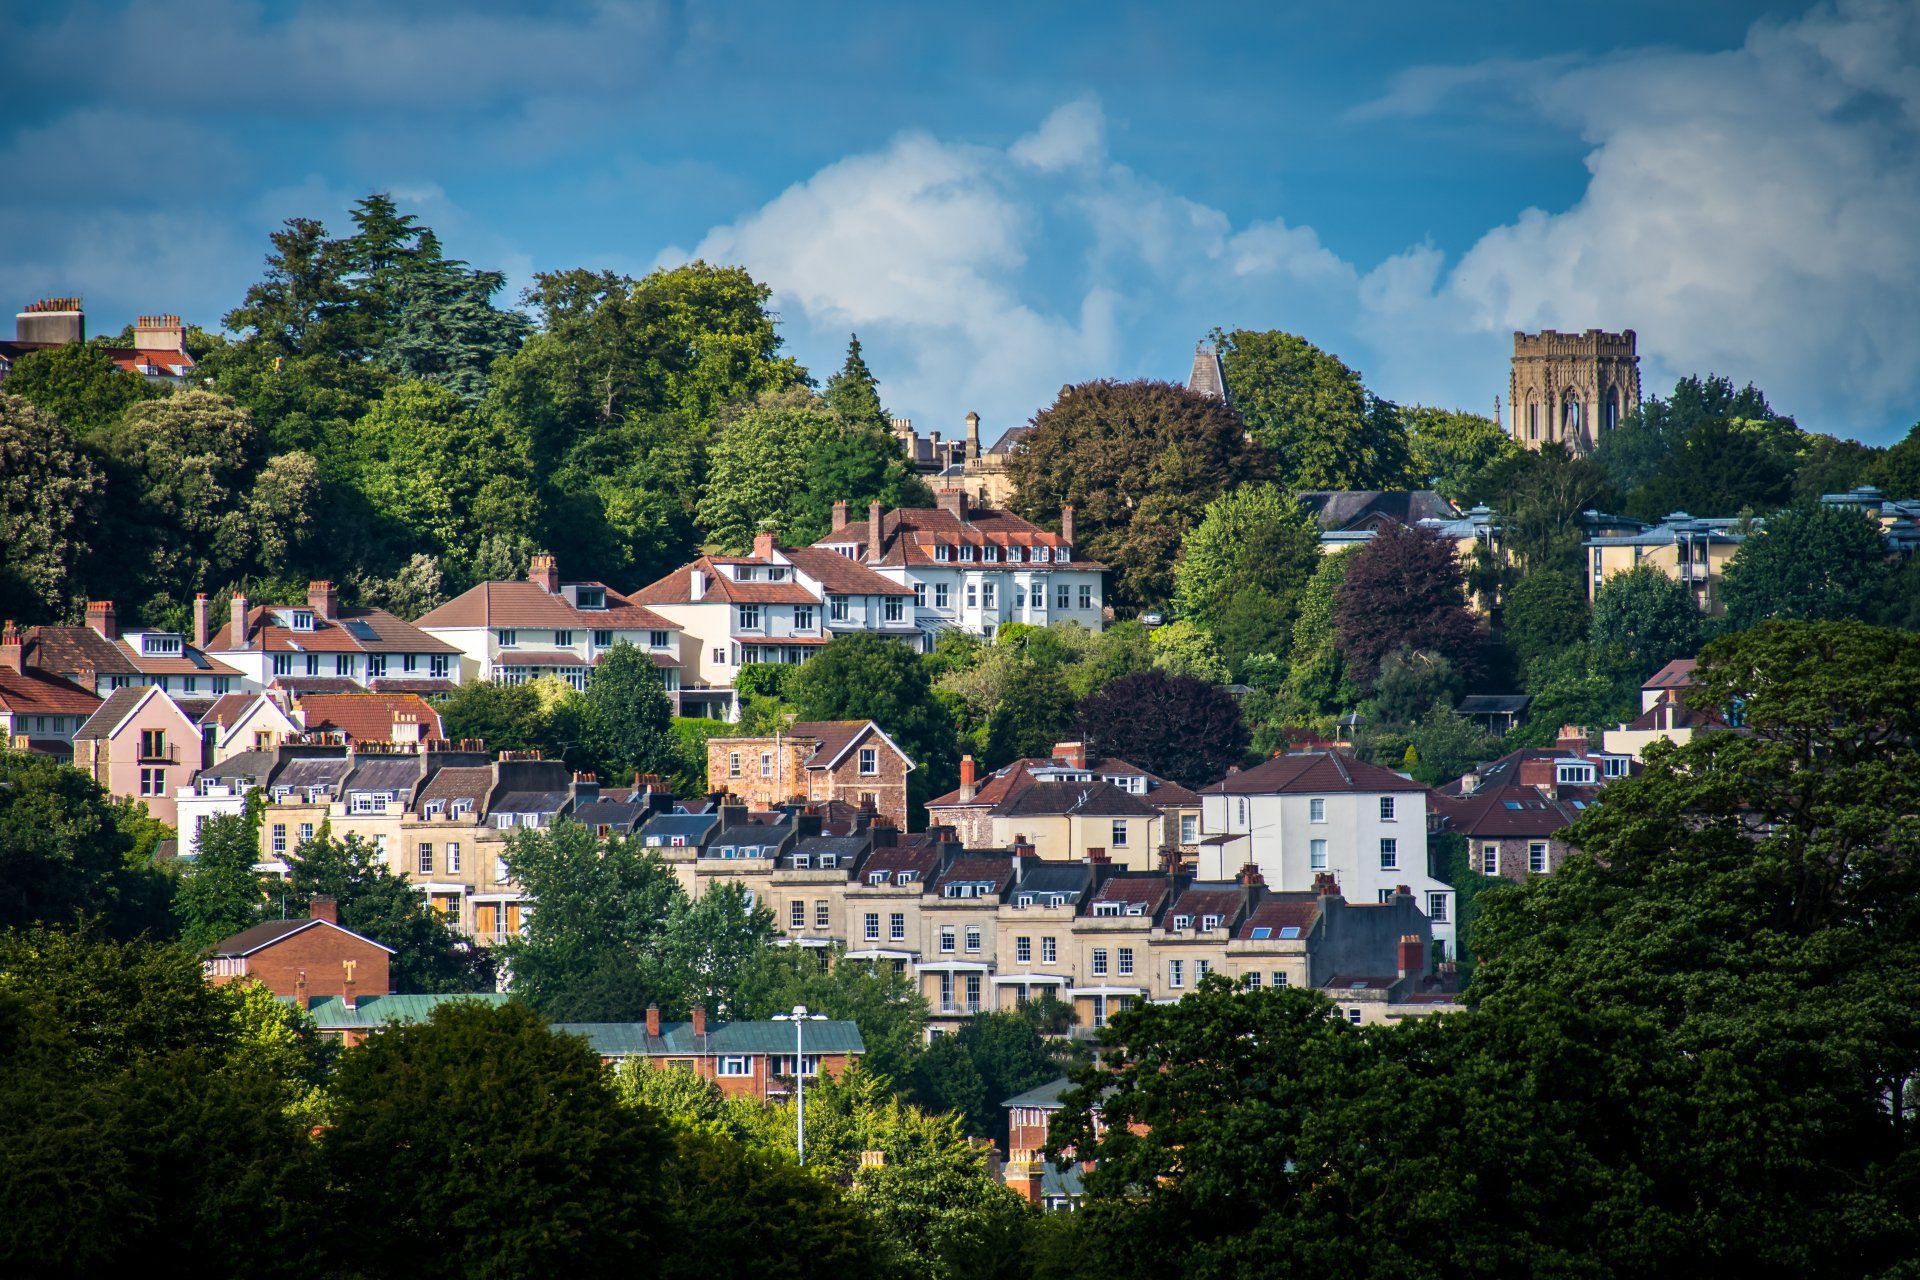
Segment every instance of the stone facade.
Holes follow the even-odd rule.
[[[728,792],[756,812],[796,801],[820,804],[835,801],[888,818],[897,830],[907,830],[907,776],[914,766],[911,760],[871,721],[801,722],[792,725],[790,733],[776,737],[716,737],[708,740],[708,789]]]
[[[1547,330],[1534,334],[1515,332],[1509,393],[1510,435],[1523,446],[1536,449],[1547,443],[1560,442],[1577,455],[1592,452],[1601,436],[1639,407],[1641,395],[1635,332],[1630,330],[1614,334],[1591,328],[1580,335]]]

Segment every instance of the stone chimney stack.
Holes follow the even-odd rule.
[[[964,460],[969,462],[977,460],[981,456],[980,417],[978,413],[970,411],[966,416],[966,428]]]
[[[883,538],[883,504],[877,500],[871,502],[869,506],[867,538],[867,563],[872,564],[879,564],[882,558]]]
[[[198,649],[204,649],[209,639],[209,609],[207,595],[203,593],[197,593],[193,604],[193,646]]]
[[[310,581],[308,596],[309,607],[318,619],[330,622],[335,620],[339,612],[338,595],[334,582],[323,580]]]
[[[246,649],[248,640],[247,625],[249,610],[249,601],[244,591],[237,590],[231,595],[230,606],[230,642],[234,649]]]
[[[53,298],[40,300],[26,306],[16,317],[16,340],[22,342],[44,343],[61,345],[85,342],[86,337],[84,312],[79,298]]]
[[[1256,863],[1249,861],[1241,868],[1238,879],[1241,884],[1247,886],[1264,886],[1264,878]]]
[[[87,606],[86,615],[87,626],[106,639],[111,641],[119,638],[115,608],[112,601],[90,601]]]
[[[560,585],[556,558],[550,554],[543,553],[531,556],[529,570],[529,581],[539,586],[549,595],[559,594]]]
[[[1073,505],[1069,504],[1063,506],[1061,512],[1061,539],[1070,548],[1075,540],[1075,514]]]
[[[142,351],[177,352],[186,350],[186,329],[179,315],[164,314],[138,317],[134,333],[134,349]]]
[[[835,500],[832,509],[832,532],[839,532],[847,527],[849,520],[849,502],[845,499]]]

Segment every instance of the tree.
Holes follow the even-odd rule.
[[[745,550],[759,529],[791,530],[801,521],[795,477],[806,474],[811,456],[843,428],[828,407],[802,388],[793,388],[776,394],[724,418],[709,453],[710,471],[697,514],[700,523],[713,541],[730,550]]]
[[[1060,669],[1023,662],[1014,669],[989,720],[984,765],[991,771],[1020,758],[1047,756],[1074,721],[1075,700]]]
[[[86,593],[78,577],[94,549],[90,535],[98,518],[105,492],[104,477],[62,422],[17,396],[0,391],[0,614],[9,619],[54,620]]]
[[[1496,495],[1486,487],[1487,473],[1501,463],[1516,457],[1523,449],[1495,421],[1477,414],[1417,406],[1401,411],[1407,429],[1412,483],[1428,485],[1450,501],[1461,505],[1490,501]]]
[[[132,404],[163,394],[139,374],[120,370],[109,356],[94,343],[70,343],[58,347],[24,352],[12,362],[6,381],[6,394],[28,401],[56,419],[77,436],[89,436],[113,422]]]
[[[113,799],[86,774],[39,756],[0,750],[0,930],[41,924],[73,926],[92,919],[113,936],[130,936],[146,930],[167,932],[166,880],[151,867],[152,844],[135,840],[145,818],[144,807]]]
[[[254,867],[260,854],[258,806],[250,803],[246,813],[225,814],[212,818],[200,829],[197,855],[182,876],[174,897],[181,923],[180,942],[189,949],[200,951],[256,923],[266,899],[261,877]]]
[[[335,898],[341,925],[395,950],[390,962],[391,982],[397,991],[422,993],[485,990],[492,988],[491,959],[463,942],[408,881],[389,869],[382,854],[355,834],[336,840],[325,827],[313,838],[303,841],[288,860],[289,874],[285,907],[293,915],[307,915],[313,895],[326,895]]]
[[[887,964],[849,960],[838,954],[829,954],[824,965],[807,948],[766,946],[757,953],[740,987],[738,1017],[765,1019],[804,1003],[811,1011],[857,1023],[865,1049],[860,1068],[901,1085],[909,1079],[923,1044],[928,1004],[911,977]]]
[[[845,500],[852,511],[865,511],[871,502],[879,500],[886,509],[933,507],[935,495],[914,469],[898,441],[889,431],[866,425],[845,427],[827,436],[805,459],[804,487],[790,513],[794,523],[781,531],[795,545],[807,544],[831,531],[834,503]]]
[[[1390,653],[1382,660],[1367,704],[1368,718],[1379,725],[1407,725],[1426,716],[1431,710],[1450,708],[1459,691],[1459,681],[1451,663],[1444,657],[1421,651],[1404,648]]]
[[[269,237],[274,249],[268,256],[265,279],[249,288],[242,304],[221,318],[225,330],[242,333],[275,355],[285,357],[336,353],[353,330],[351,314],[354,293],[346,278],[352,266],[346,243],[329,238],[324,224],[314,219],[292,218]]]
[[[1527,668],[1526,685],[1530,698],[1527,723],[1505,735],[1507,747],[1546,746],[1555,741],[1562,727],[1602,728],[1622,723],[1637,714],[1640,676],[1631,659],[1618,651],[1580,644],[1535,659]]]
[[[1318,523],[1276,485],[1258,483],[1224,494],[1209,504],[1202,520],[1186,537],[1174,575],[1173,606],[1178,613],[1215,632],[1250,603],[1237,598],[1247,592],[1255,597],[1251,610],[1266,619],[1268,645],[1228,652],[1235,664],[1251,652],[1269,652],[1284,657],[1299,598],[1320,559]]]
[[[619,421],[600,427],[574,444],[550,476],[542,520],[548,547],[576,571],[615,580],[638,576],[644,581],[663,567],[683,563],[701,542],[694,517],[706,466],[707,430],[680,411],[634,411]]]
[[[529,685],[506,685],[490,681],[465,681],[439,700],[436,706],[449,740],[483,739],[492,751],[540,750],[548,758],[562,758],[569,734],[556,731],[537,690]]]
[[[1456,713],[1450,707],[1436,703],[1409,730],[1408,736],[1419,762],[1413,776],[1431,785],[1440,785],[1462,775],[1479,763],[1493,757],[1499,750],[1496,740],[1474,722]]]
[[[951,788],[957,776],[958,756],[955,730],[948,710],[933,696],[927,673],[917,656],[898,641],[872,633],[858,632],[836,637],[802,667],[790,690],[796,713],[802,720],[871,719],[878,723],[918,766],[908,776],[910,801],[917,813],[927,799]]]
[[[1154,669],[1173,675],[1191,677],[1222,685],[1231,678],[1231,671],[1211,635],[1189,621],[1180,619],[1153,629],[1149,634]]]
[[[1804,451],[1793,481],[1794,499],[1816,498],[1825,493],[1845,492],[1859,485],[1873,483],[1874,471],[1888,451],[1874,448],[1854,440],[1812,433],[1805,436]]]
[[[1210,682],[1154,671],[1119,677],[1080,704],[1080,730],[1091,753],[1123,759],[1150,772],[1191,788],[1214,782],[1245,759],[1249,743],[1248,730],[1231,695]]]
[[[1920,497],[1920,423],[1916,423],[1902,440],[1891,447],[1877,461],[1869,473],[1871,481],[1889,498],[1904,500]],[[1837,486],[1828,491],[1837,491]]]
[[[1340,651],[1353,680],[1364,690],[1370,689],[1385,656],[1402,648],[1427,651],[1444,658],[1469,681],[1478,670],[1482,636],[1464,605],[1465,589],[1453,543],[1426,529],[1394,526],[1381,531],[1355,554],[1340,585],[1334,613]]]
[[[670,734],[671,708],[662,680],[649,657],[637,648],[623,642],[606,651],[590,674],[581,715],[582,747],[604,777],[620,779],[639,773],[670,774],[676,760]]]
[[[721,1019],[741,1017],[743,991],[758,954],[769,946],[773,933],[773,918],[769,907],[755,904],[754,897],[736,880],[711,887],[697,899],[678,896],[671,905],[657,955],[666,984],[664,1004],[676,1009],[705,1008]]]
[[[1628,494],[1655,479],[1670,456],[1700,424],[1712,420],[1769,421],[1777,417],[1762,392],[1751,384],[1737,392],[1728,378],[1709,374],[1704,380],[1696,375],[1680,379],[1669,399],[1651,395],[1640,408],[1628,414],[1619,426],[1601,437],[1595,455],[1614,492]]]
[[[1584,641],[1589,625],[1588,606],[1578,580],[1562,572],[1546,569],[1527,574],[1507,593],[1502,616],[1506,640],[1524,663]]]
[[[470,270],[463,262],[438,260],[401,271],[392,285],[390,327],[374,356],[374,363],[399,378],[424,381],[445,387],[469,404],[478,404],[488,390],[490,370],[496,361],[516,351],[531,331],[531,323],[521,312],[496,308],[491,300],[506,286],[503,272]]]
[[[1108,564],[1114,571],[1111,599],[1120,606],[1141,606],[1168,599],[1172,589],[1171,569],[1182,541],[1214,498],[1244,483],[1269,478],[1273,469],[1261,450],[1246,439],[1246,427],[1235,412],[1218,401],[1167,383],[1096,381],[1065,388],[1053,404],[1035,416],[1024,446],[1007,463],[1016,488],[1015,510],[1032,520],[1055,521],[1064,505],[1075,507],[1075,555]]]
[[[1751,423],[1717,418],[1697,423],[1669,453],[1656,473],[1627,497],[1628,514],[1653,521],[1675,511],[1723,514],[1751,511],[1768,512],[1787,502],[1792,495],[1795,458],[1772,441],[1768,434],[1769,423]]]
[[[1550,443],[1536,450],[1526,450],[1493,468],[1488,483],[1499,504],[1502,537],[1508,557],[1526,570],[1553,569],[1578,576],[1585,570],[1583,512],[1604,508],[1613,498],[1605,469],[1592,458],[1570,454],[1562,445]]]
[[[1764,528],[1746,538],[1728,563],[1720,590],[1729,627],[1747,628],[1766,618],[1839,620],[1864,616],[1886,572],[1886,546],[1877,524],[1860,510],[1804,502],[1768,518]]]
[[[1687,584],[1645,563],[1603,581],[1595,595],[1591,628],[1592,644],[1599,649],[1625,652],[1643,680],[1675,658],[1694,656],[1702,643],[1704,621]]]
[[[828,408],[847,424],[869,426],[883,432],[889,429],[888,416],[881,404],[878,389],[878,381],[865,363],[857,334],[850,334],[847,355],[842,369],[827,381],[822,397]]]
[[[1286,489],[1377,489],[1401,487],[1407,467],[1406,438],[1394,412],[1378,413],[1358,373],[1304,339],[1284,332],[1240,330],[1214,336],[1231,396],[1255,439],[1274,454],[1280,481]]]
[[[333,1085],[334,1119],[319,1148],[331,1187],[329,1217],[365,1226],[332,1236],[341,1264],[360,1273],[436,1276],[561,1274],[621,1277],[647,1268],[658,1254],[665,1224],[660,1169],[668,1150],[665,1133],[649,1111],[618,1106],[602,1066],[584,1041],[549,1030],[527,1007],[455,1001],[438,1007],[427,1023],[392,1027],[344,1054]]]

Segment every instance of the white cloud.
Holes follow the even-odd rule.
[[[1008,151],[1016,162],[1043,172],[1050,172],[1097,163],[1105,158],[1105,117],[1097,101],[1089,96],[1052,111],[1037,131],[1016,141]]]

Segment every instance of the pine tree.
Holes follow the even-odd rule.
[[[851,425],[873,425],[883,428],[889,427],[889,420],[878,395],[878,381],[865,363],[857,334],[851,334],[844,367],[827,381],[823,397],[828,405],[842,420]]]

